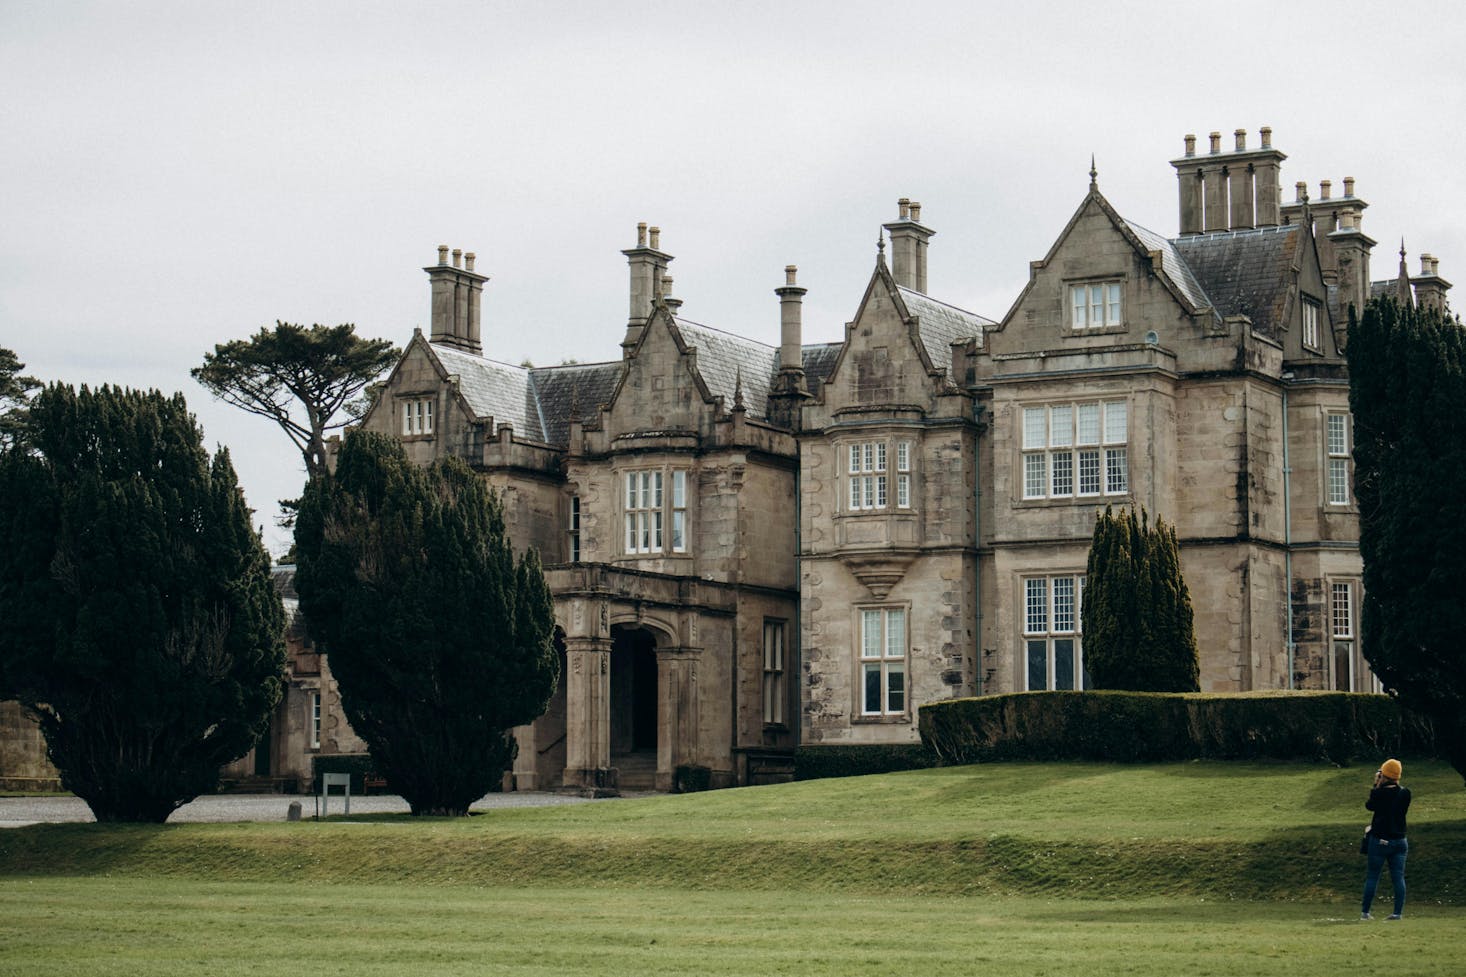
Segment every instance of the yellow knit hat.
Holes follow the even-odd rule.
[[[1386,760],[1382,765],[1380,769],[1383,776],[1391,780],[1398,781],[1402,774],[1402,764],[1396,759],[1391,758]]]

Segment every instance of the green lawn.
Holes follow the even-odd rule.
[[[1410,903],[1404,923],[1356,922],[1363,861],[1355,852],[1371,769],[1286,765],[990,765],[545,809],[502,810],[456,821],[389,818],[290,824],[138,826],[50,825],[0,832],[0,974],[748,974],[1324,975],[1377,973],[1458,975],[1466,970],[1466,792],[1444,765],[1407,762],[1406,782],[1417,794],[1411,814]]]

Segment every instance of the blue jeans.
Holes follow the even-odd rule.
[[[1388,863],[1394,896],[1393,913],[1400,916],[1404,906],[1406,894],[1405,867],[1408,850],[1408,842],[1405,838],[1387,841],[1370,837],[1367,859],[1367,872],[1362,905],[1362,913],[1369,913],[1375,894],[1382,868]]]

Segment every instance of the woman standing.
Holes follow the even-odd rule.
[[[1411,800],[1411,792],[1399,784],[1403,766],[1398,760],[1392,758],[1385,761],[1375,775],[1373,788],[1365,805],[1374,814],[1369,832],[1367,870],[1362,906],[1362,920],[1372,920],[1370,911],[1383,865],[1388,864],[1394,893],[1393,913],[1386,919],[1400,920],[1406,896],[1405,866],[1408,849],[1406,834],[1406,816]]]

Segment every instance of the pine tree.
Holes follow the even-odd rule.
[[[1195,691],[1198,687],[1199,664],[1189,594],[1181,572],[1175,531],[1159,519],[1152,529],[1144,509],[1138,519],[1131,509],[1114,513],[1109,507],[1097,516],[1086,573],[1082,619],[1085,660],[1092,687],[1144,691]]]
[[[558,681],[558,658],[552,646],[552,603],[537,556],[530,550],[516,563],[505,529],[501,505],[480,477],[455,457],[425,468],[413,465],[396,439],[355,431],[343,443],[335,473],[309,482],[297,522],[297,589],[313,632],[330,657],[348,719],[369,746],[376,767],[416,814],[459,815],[497,783],[515,756],[511,729],[542,714]]]
[[[1455,768],[1466,778],[1466,650],[1455,627],[1466,613],[1466,509],[1461,497],[1466,478],[1466,332],[1458,320],[1437,310],[1412,308],[1386,298],[1370,301],[1361,318],[1351,317],[1347,350],[1350,374],[1350,405],[1354,421],[1355,490],[1360,513],[1360,548],[1364,563],[1360,650],[1384,686],[1408,706],[1433,718],[1438,740]]]
[[[0,456],[0,621],[0,697],[17,699],[38,722],[64,786],[85,800],[99,821],[164,821],[175,808],[216,787],[221,766],[245,754],[262,734],[282,689],[284,613],[271,581],[268,556],[254,530],[226,450],[209,459],[183,397],[118,389],[50,386],[31,400],[23,440]]]

